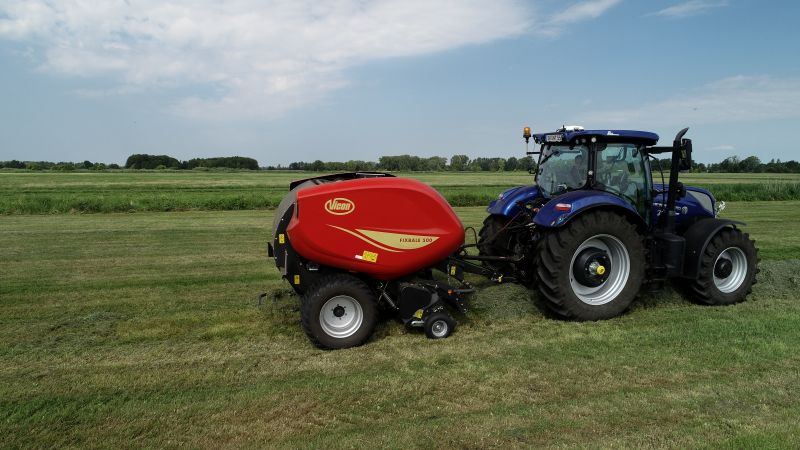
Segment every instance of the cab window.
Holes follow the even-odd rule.
[[[625,199],[643,214],[648,193],[646,187],[647,178],[644,157],[638,145],[617,143],[599,144],[597,153],[595,183],[596,188],[615,194]]]

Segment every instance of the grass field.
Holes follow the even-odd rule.
[[[0,214],[51,214],[55,213],[211,210],[242,210],[274,208],[285,194],[290,181],[318,174],[301,172],[204,172],[182,171],[104,172],[63,173],[53,172],[0,172]],[[800,174],[687,174],[681,176],[684,183],[708,188],[719,198],[726,201],[800,200]],[[485,205],[508,187],[532,183],[532,176],[523,172],[501,173],[457,173],[438,172],[398,174],[419,179],[434,186],[455,206],[474,206]]]
[[[471,314],[459,318],[459,330],[445,341],[431,341],[391,320],[382,323],[371,343],[356,349],[325,353],[311,347],[298,325],[297,299],[264,254],[272,211],[202,211],[123,214],[9,215],[0,217],[0,448],[83,447],[343,448],[348,447],[654,447],[797,448],[800,444],[800,352],[800,201],[730,202],[725,215],[746,221],[762,252],[760,283],[747,303],[714,309],[690,304],[669,290],[644,294],[627,316],[599,323],[570,323],[546,319],[537,309],[528,291],[518,286],[481,283]],[[201,180],[153,173],[152,186],[174,185],[176,192]],[[148,189],[143,177],[125,181],[113,176],[104,180],[109,190]],[[479,225],[484,208],[456,208],[465,225]],[[230,174],[211,174],[205,184],[230,186]],[[242,183],[260,187],[259,174],[235,175]],[[33,173],[26,183],[49,185],[47,176]],[[447,174],[431,182],[439,186],[452,181]],[[263,306],[255,302],[262,290],[268,294]],[[284,186],[290,177],[268,182]],[[4,198],[12,190],[4,179]],[[69,183],[83,183],[76,173]]]

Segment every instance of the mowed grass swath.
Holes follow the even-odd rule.
[[[311,448],[376,447],[516,447],[565,446],[796,448],[800,443],[800,400],[794,393],[800,382],[800,320],[800,201],[731,202],[723,214],[744,221],[762,250],[761,279],[748,303],[722,308],[693,306],[670,289],[642,295],[628,315],[607,322],[581,323],[554,321],[541,314],[530,291],[515,285],[497,285],[480,280],[471,313],[461,317],[457,334],[443,341],[431,341],[391,320],[382,322],[374,339],[362,347],[334,352],[319,351],[308,343],[298,324],[297,299],[266,257],[263,246],[270,237],[271,211],[202,211],[128,214],[8,215],[0,220],[0,447],[302,447]],[[465,225],[478,226],[484,217],[483,207],[456,208]],[[260,291],[268,294],[260,306],[256,299]]]
[[[249,171],[211,172],[171,171],[84,172],[78,173],[40,172],[0,172],[0,214],[46,214],[154,211],[273,209],[277,206],[293,180],[311,177],[320,174],[305,172]],[[800,174],[682,174],[680,179],[687,184],[708,188],[719,199],[727,201],[800,200]],[[533,176],[524,172],[471,173],[467,172],[439,172],[423,173],[397,173],[397,175],[415,178],[432,185],[454,206],[481,206],[487,204],[506,188],[532,183]]]

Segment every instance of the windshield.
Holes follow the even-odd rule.
[[[548,145],[543,148],[543,158],[538,168],[536,181],[544,197],[550,197],[572,189],[577,189],[585,186],[588,163],[588,150],[586,146],[582,145],[571,147],[563,145]]]

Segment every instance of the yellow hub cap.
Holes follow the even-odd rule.
[[[596,268],[596,274],[601,275],[602,275],[606,272],[606,268],[604,266],[600,265]]]

